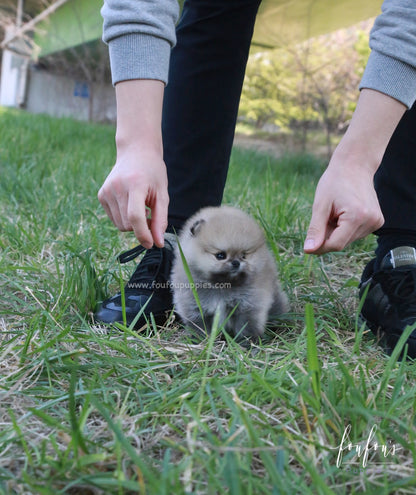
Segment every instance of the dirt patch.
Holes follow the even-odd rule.
[[[286,137],[280,140],[276,139],[269,139],[252,136],[244,134],[236,133],[234,139],[233,145],[239,148],[244,149],[257,151],[278,158],[288,153],[308,153],[316,156],[321,159],[326,160],[328,159],[328,151],[326,146],[310,142],[308,145],[306,150],[303,150],[301,144],[291,137]]]
[[[284,142],[279,142],[271,140],[254,137],[242,134],[236,134],[235,136],[233,145],[239,148],[257,151],[263,153],[273,156],[278,158],[285,154],[289,152],[294,151],[293,143],[291,144]]]

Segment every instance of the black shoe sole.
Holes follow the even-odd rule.
[[[152,316],[157,326],[163,326],[168,320],[172,310],[167,310],[163,312],[156,314],[152,313],[151,315],[141,316],[135,324],[133,328],[137,330],[143,327],[152,321]],[[94,322],[95,322],[101,325],[114,326],[118,324],[124,325],[124,322],[122,318],[111,320],[105,320],[104,318],[100,318],[97,313],[94,316]],[[126,316],[126,326],[130,326],[134,320],[134,317],[130,317]]]
[[[400,335],[396,335],[383,331],[381,327],[373,324],[368,320],[360,313],[358,319],[361,325],[364,324],[367,329],[370,330],[376,339],[377,343],[382,347],[384,351],[390,357],[400,339]],[[408,348],[406,357],[412,360],[416,358],[416,339],[408,339],[407,342]],[[403,360],[403,351],[399,355],[399,360]]]

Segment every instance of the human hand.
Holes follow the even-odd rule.
[[[99,200],[110,218],[117,228],[122,231],[133,231],[140,244],[149,249],[154,243],[161,248],[164,244],[164,233],[167,226],[167,212],[169,200],[167,189],[167,179],[166,168],[160,153],[153,151],[143,150],[137,147],[131,146],[118,153],[116,163],[105,181],[98,194]],[[151,212],[150,218],[146,207],[150,208]]]
[[[304,247],[304,251],[309,254],[321,254],[329,252],[342,250],[345,246],[357,239],[363,238],[383,225],[384,220],[373,184],[373,172],[354,159],[346,160],[334,155],[327,169],[322,176],[317,186],[312,211],[312,215]]]
[[[167,212],[169,200],[168,196],[166,167],[163,161],[163,150],[161,132],[161,119],[164,85],[160,80],[128,80],[116,84],[117,114],[117,131],[116,135],[117,155],[116,163],[98,193],[99,200],[116,227],[122,231],[133,231],[139,242],[146,248],[151,248],[155,243],[159,248],[164,246],[164,232],[167,226]],[[150,209],[150,217],[147,210]]]
[[[387,95],[371,89],[363,89],[349,127],[333,155],[327,169],[321,177],[316,190],[311,219],[304,246],[304,251],[312,255],[341,250],[348,244],[371,233],[383,225],[384,220],[373,184],[373,177],[380,164],[389,141],[406,108],[402,103]]]

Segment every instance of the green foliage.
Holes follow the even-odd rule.
[[[312,120],[317,119],[316,113],[310,107],[306,109],[299,106],[300,90],[302,75],[293,68],[294,61],[291,53],[280,50],[275,52],[257,53],[251,57],[247,67],[240,107],[240,116],[255,123],[256,127],[260,128],[269,123],[275,124],[283,129],[288,129],[302,119]]]
[[[361,29],[358,33],[357,40],[354,45],[354,48],[358,56],[357,70],[360,77],[362,77],[364,70],[366,64],[371,51],[368,41],[368,33]]]
[[[352,114],[358,94],[358,85],[368,54],[368,33],[361,30],[347,30],[313,39],[298,45],[282,47],[278,49],[254,54],[249,58],[240,106],[240,120],[251,122],[258,128],[262,128],[267,124],[272,124],[284,131],[301,131],[305,133],[312,128],[321,128],[329,135],[344,129]],[[327,144],[331,145],[328,137]]]

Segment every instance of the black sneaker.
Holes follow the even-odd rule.
[[[407,340],[409,357],[416,358],[416,251],[413,247],[404,246],[393,249],[383,258],[379,270],[374,271],[375,259],[370,262],[364,270],[360,286],[360,300],[364,295],[366,290],[368,290],[360,315],[372,332],[379,338],[387,353],[391,354],[406,327],[411,326],[415,328]]]
[[[126,322],[129,326],[144,306],[143,313],[135,324],[135,328],[141,328],[146,322],[146,318],[152,313],[157,324],[163,324],[167,318],[167,313],[173,309],[172,296],[169,281],[174,254],[172,243],[165,239],[165,248],[153,247],[146,252],[124,289],[125,301]],[[123,323],[123,315],[121,293],[117,293],[116,295],[104,301],[94,315],[95,320],[107,324],[111,324],[116,322]],[[118,259],[122,264],[131,261],[146,250],[142,246],[138,246],[119,255]]]

